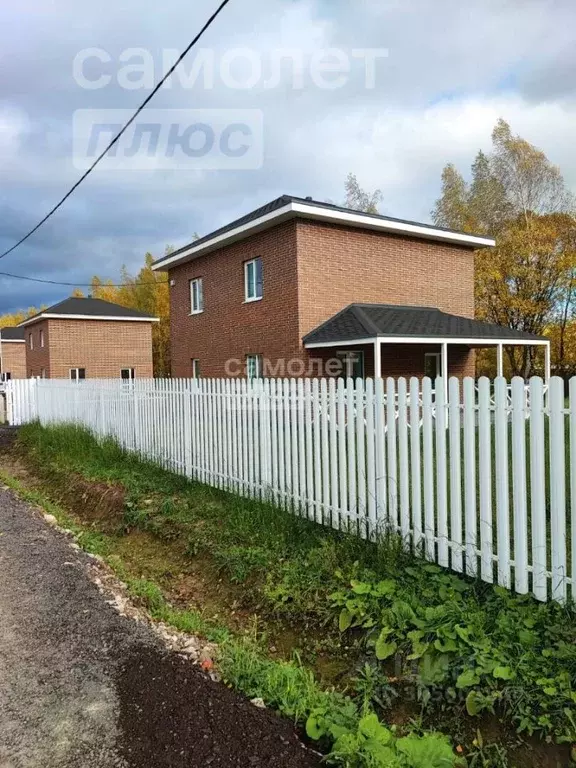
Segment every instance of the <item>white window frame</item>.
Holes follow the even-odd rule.
[[[120,377],[122,381],[130,382],[134,381],[135,377],[136,377],[135,373],[135,369],[132,367],[124,367],[120,369]],[[130,375],[126,378],[122,376],[123,371],[128,371]]]
[[[200,378],[201,374],[200,369],[200,359],[198,358],[191,358],[192,378],[196,379]]]
[[[257,379],[262,378],[263,364],[263,356],[260,354],[247,354],[246,357],[246,377],[249,379]],[[251,361],[255,362],[255,374],[250,376]]]
[[[0,373],[0,381],[5,382],[9,381],[12,378],[10,370],[5,372]]]
[[[190,296],[190,315],[194,315],[202,313],[204,310],[203,285],[203,279],[200,277],[190,280],[189,284]],[[196,296],[197,302],[195,302],[195,290],[197,286]],[[198,305],[195,307],[195,303]]]
[[[245,296],[244,303],[248,303],[262,300],[263,296],[263,264],[262,257],[256,257],[248,261],[244,262],[244,280]],[[257,264],[258,262],[260,263],[262,276],[260,288],[261,291],[259,295],[257,294],[258,286],[256,275],[256,270],[255,265],[253,272],[253,286],[250,285],[249,276],[250,266]]]
[[[34,349],[33,336],[33,332],[30,332],[29,339],[29,347],[31,351]]]
[[[70,380],[78,382],[78,381],[85,380],[86,376],[86,369],[81,367],[76,367],[74,368],[70,368],[69,370],[69,374]],[[84,377],[80,379],[79,372],[80,370],[84,370]],[[75,375],[73,375],[73,372],[75,372]]]
[[[44,332],[41,328],[39,332],[40,346],[42,348],[44,348]]]

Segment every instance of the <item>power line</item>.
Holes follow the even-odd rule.
[[[155,95],[212,24],[230,0],[222,0],[218,8],[210,17],[199,32],[181,54],[175,62],[157,84],[149,95],[137,109],[131,117],[83,175],[75,183],[64,196],[44,217],[40,222],[15,244],[0,255],[0,260],[17,248],[37,231],[64,203],[90,174],[108,152],[117,142]]]
[[[82,288],[84,287],[91,288],[95,287],[93,283],[83,283],[58,281],[47,279],[37,278],[0,271],[0,276],[1,276],[38,283],[61,286]],[[146,286],[153,286],[153,287],[165,285],[167,281],[153,283],[145,282],[121,283],[117,284],[106,282],[97,287],[121,287]]]

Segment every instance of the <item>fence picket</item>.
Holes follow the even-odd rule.
[[[398,399],[397,406],[397,416],[398,460],[400,469],[398,481],[399,489],[399,501],[400,529],[402,537],[407,544],[409,540],[410,527],[409,473],[408,468],[408,430],[407,407],[407,386],[405,378],[399,378],[397,386]]]
[[[452,377],[449,382],[449,462],[450,514],[451,568],[458,572],[463,572],[462,521],[462,494],[461,425],[460,402],[460,383],[458,379]]]
[[[509,465],[508,442],[508,416],[506,380],[500,377],[495,380],[495,472],[496,494],[497,524],[497,549],[498,559],[497,576],[499,585],[510,587],[510,529],[509,486],[508,469]],[[519,456],[517,441],[522,438],[517,422],[517,414],[513,410],[513,436],[512,441],[513,455]],[[518,520],[522,518],[521,500],[515,500],[514,513],[515,527]],[[523,425],[523,411],[519,411],[519,415]],[[525,493],[525,479],[521,485]],[[512,395],[514,409],[514,388]]]
[[[479,495],[480,507],[480,537],[481,559],[481,576],[484,581],[493,582],[493,537],[492,504],[491,432],[490,383],[486,377],[480,377],[478,385],[478,403],[479,475],[480,491]]]
[[[558,600],[564,601],[567,593],[566,570],[566,504],[565,481],[565,443],[564,406],[564,387],[563,380],[558,377],[552,377],[549,386],[549,398],[550,418],[549,425],[550,437],[549,441],[550,449],[550,508],[551,534],[552,598]]]

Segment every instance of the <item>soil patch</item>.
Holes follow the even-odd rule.
[[[174,654],[165,654],[151,647],[133,655],[122,664],[116,682],[120,705],[119,724],[125,737],[121,751],[128,764],[146,768],[237,768],[309,768],[320,765],[320,757],[303,747],[290,724],[267,710],[259,709],[221,684],[216,683],[189,662]]]

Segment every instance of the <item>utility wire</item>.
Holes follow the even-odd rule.
[[[14,274],[8,272],[0,271],[0,276],[1,276],[38,283],[61,286],[82,288],[83,287],[92,288],[96,287],[91,283],[65,282],[47,279],[37,278]],[[143,285],[156,287],[157,286],[165,285],[167,281],[154,283],[144,282],[122,283],[117,284],[104,282],[99,287],[126,287],[139,286]]]
[[[136,110],[132,116],[83,175],[75,183],[64,196],[44,217],[40,222],[15,244],[0,255],[0,260],[17,248],[36,232],[65,202],[89,175],[108,152],[117,142],[129,127],[148,104],[179,65],[212,24],[230,0],[222,0],[218,8],[207,21],[199,32],[184,50],[176,61],[157,84],[149,95]]]

